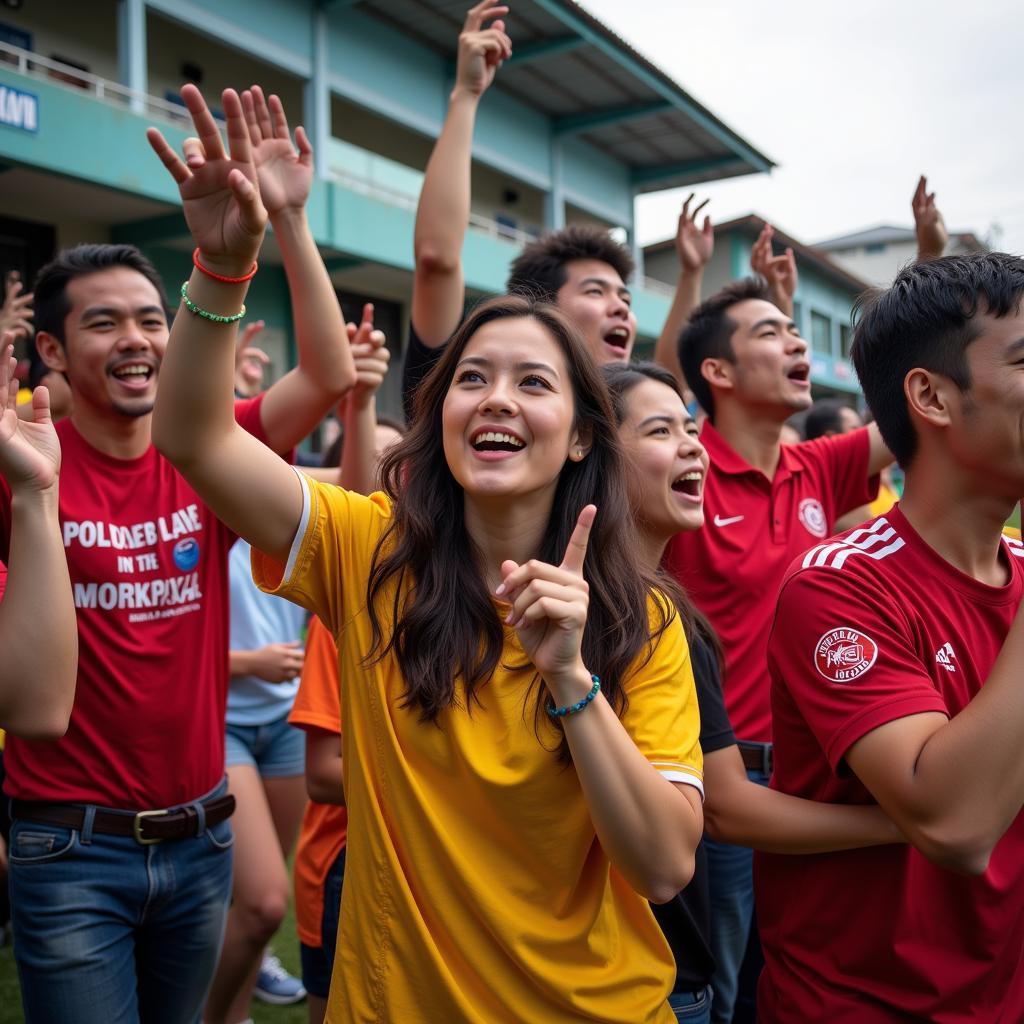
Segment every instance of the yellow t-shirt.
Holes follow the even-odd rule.
[[[305,489],[303,519],[285,567],[253,550],[253,575],[259,587],[291,599],[316,613],[338,640],[342,711],[344,781],[349,817],[345,888],[327,1019],[331,1023],[452,1024],[555,1023],[575,1021],[670,1024],[675,1018],[665,1002],[676,974],[672,954],[645,900],[612,868],[595,835],[577,774],[554,756],[561,730],[545,720],[536,733],[530,672],[498,671],[478,691],[471,715],[461,708],[449,709],[432,725],[400,706],[404,685],[393,657],[366,668],[361,662],[372,643],[365,596],[373,552],[390,519],[390,501],[379,493],[368,498],[301,477]],[[630,704],[622,722],[642,753],[667,777],[702,788],[698,712],[687,644],[678,618],[663,632],[649,661],[633,672],[626,684]],[[514,633],[508,630],[502,665],[525,660]]]
[[[891,488],[884,483],[880,483],[877,496],[869,505],[870,514],[868,518],[874,518],[883,515],[891,509],[896,504],[899,499],[899,495]]]

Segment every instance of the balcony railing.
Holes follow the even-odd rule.
[[[80,68],[4,43],[0,41],[0,67],[8,66],[24,76],[45,79],[48,83],[88,94],[98,100],[119,108],[167,121],[179,126],[188,126],[191,122],[184,106],[130,88],[119,83],[93,74]]]

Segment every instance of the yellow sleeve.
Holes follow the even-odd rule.
[[[703,758],[699,743],[700,721],[694,679],[687,641],[679,616],[675,615],[657,639],[651,657],[635,669],[625,684],[628,706],[622,720],[625,728],[641,752],[659,772],[671,781],[691,785],[703,795]]]
[[[253,548],[251,558],[253,580],[261,590],[287,599],[316,614],[334,635],[338,635],[343,624],[359,609],[364,608],[371,563],[377,544],[390,522],[391,512],[389,498],[379,493],[367,497],[336,486],[315,481],[296,469],[303,488],[303,508],[301,518],[286,564],[281,563]]]

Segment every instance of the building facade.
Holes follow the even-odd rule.
[[[149,149],[144,128],[156,123],[174,145],[183,141],[188,127],[177,91],[186,80],[198,84],[215,109],[221,89],[258,83],[281,96],[292,124],[304,123],[316,149],[316,178],[309,210],[312,227],[348,316],[372,300],[397,358],[405,336],[413,259],[413,219],[423,171],[446,110],[463,10],[444,0],[92,0],[86,5],[69,0],[28,1],[0,7],[0,270],[18,269],[27,281],[57,249],[83,241],[132,241],[152,258],[172,290],[187,272],[189,244],[174,184]],[[583,221],[602,225],[635,242],[634,203],[637,193],[770,169],[771,162],[572,0],[521,0],[512,23],[514,53],[481,103],[473,149],[472,214],[463,254],[468,292],[474,297],[503,290],[509,262],[525,242],[546,229]],[[272,357],[276,376],[293,358],[287,288],[271,238],[248,307],[269,325],[260,342]],[[656,337],[669,302],[664,287],[641,278],[634,284],[641,340]],[[393,374],[382,397],[384,409],[398,409],[398,374]]]

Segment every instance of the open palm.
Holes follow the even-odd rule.
[[[16,365],[9,342],[12,336],[8,334],[0,347],[0,446],[0,474],[7,480],[13,491],[21,487],[30,487],[42,490],[52,486],[58,478],[61,459],[60,445],[50,416],[49,397],[45,387],[38,388],[33,398],[33,417],[32,421],[19,419],[16,408],[17,382],[14,377],[14,369]]]
[[[312,147],[302,126],[296,128],[294,145],[282,103],[275,94],[267,98],[258,85],[242,93],[242,100],[262,201],[271,217],[287,207],[304,208],[310,191],[313,174]]]
[[[258,255],[268,215],[260,199],[257,175],[240,98],[234,90],[225,90],[222,97],[226,118],[230,155],[225,151],[219,128],[196,86],[185,85],[180,92],[192,118],[197,137],[186,139],[183,146],[186,161],[181,160],[157,129],[151,127],[146,134],[150,143],[179,186],[185,218],[193,238],[206,259],[226,268],[246,269]]]

